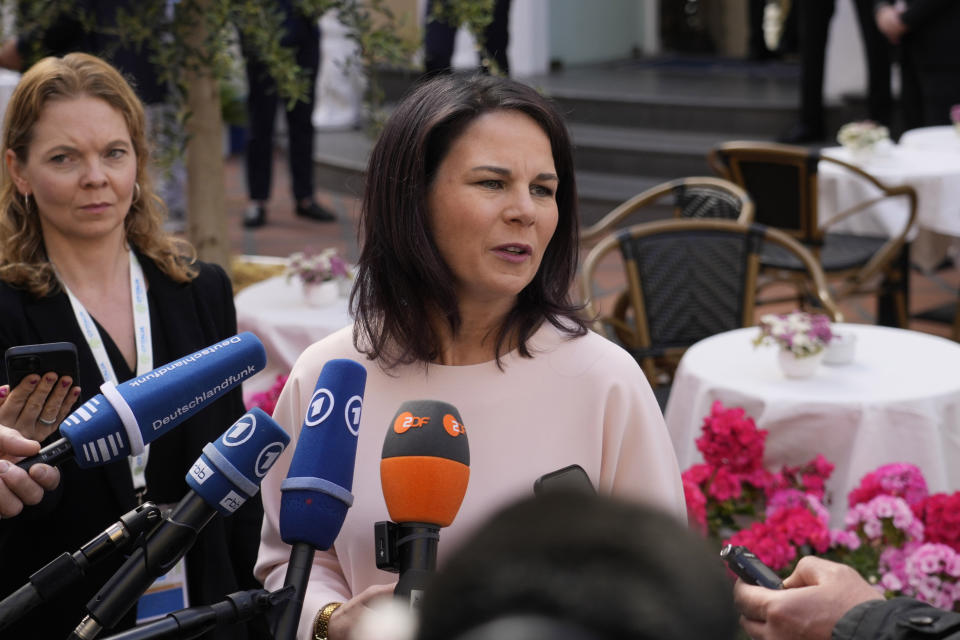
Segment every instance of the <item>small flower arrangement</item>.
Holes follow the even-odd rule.
[[[741,408],[728,408],[716,401],[704,422],[697,446],[706,462],[689,467],[682,475],[691,526],[716,542],[747,546],[764,562],[783,576],[790,574],[801,556],[813,554],[850,565],[887,597],[902,596],[913,597],[944,609],[960,611],[960,494],[929,494],[922,473],[915,465],[900,463],[886,464],[865,475],[848,496],[849,509],[842,529],[830,529],[827,507],[831,499],[825,488],[834,466],[821,455],[798,467],[785,466],[774,474],[762,466],[766,431],[757,429],[753,420]],[[743,450],[734,456],[735,443],[743,443]]]
[[[755,347],[764,344],[777,344],[784,350],[792,352],[796,357],[807,357],[821,352],[833,338],[829,319],[826,315],[797,311],[786,314],[766,314],[761,317],[759,327],[761,332],[754,341]]]
[[[858,121],[845,124],[838,130],[837,140],[840,144],[852,151],[860,151],[872,148],[882,141],[889,140],[889,130],[884,126],[872,121]]]
[[[335,248],[329,248],[317,253],[312,252],[308,250],[303,252],[296,252],[290,255],[287,270],[287,280],[297,277],[304,285],[317,284],[333,280],[346,280],[352,277],[349,265],[338,253]]]

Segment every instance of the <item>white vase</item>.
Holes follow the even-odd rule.
[[[335,303],[339,296],[339,289],[337,283],[332,280],[316,283],[308,283],[304,282],[302,290],[305,304],[311,307],[322,307]]]
[[[876,154],[876,145],[874,144],[860,147],[848,147],[851,158],[854,163],[865,163],[872,159]]]
[[[781,369],[786,377],[795,379],[799,379],[811,377],[815,373],[821,362],[824,356],[824,350],[812,355],[798,357],[790,351],[785,349],[778,350],[778,362]]]

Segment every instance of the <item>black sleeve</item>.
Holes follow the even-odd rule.
[[[960,640],[960,613],[947,611],[910,598],[897,598],[886,601],[875,600],[858,605],[845,614],[834,628],[831,640]]]
[[[912,32],[921,28],[926,24],[937,19],[947,9],[951,7],[955,4],[956,0],[915,0],[908,5],[907,10],[902,14],[901,19]]]

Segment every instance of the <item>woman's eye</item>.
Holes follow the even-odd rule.
[[[537,196],[546,197],[552,197],[554,193],[553,189],[542,185],[531,185],[531,193]]]
[[[126,150],[121,148],[116,148],[110,150],[107,155],[110,159],[118,159],[126,155]]]
[[[499,180],[490,179],[479,182],[479,185],[485,188],[492,189],[499,189],[503,186],[503,182]]]
[[[63,164],[68,160],[68,156],[65,154],[58,154],[52,157],[48,160],[55,164]]]

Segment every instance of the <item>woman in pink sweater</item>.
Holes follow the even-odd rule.
[[[330,358],[352,358],[367,367],[367,378],[353,484],[354,502],[332,550],[316,553],[297,637],[344,640],[372,597],[390,592],[397,576],[375,568],[373,523],[388,519],[378,471],[384,434],[403,401],[431,398],[456,406],[469,434],[471,479],[455,522],[442,531],[438,559],[502,505],[529,494],[538,476],[575,463],[583,467],[599,492],[617,494],[655,505],[685,520],[684,500],[678,466],[660,411],[642,371],[628,353],[588,329],[568,294],[578,258],[577,198],[570,141],[562,117],[550,102],[523,84],[502,78],[441,76],[417,86],[393,112],[370,156],[361,222],[363,243],[351,305],[356,323],[309,347],[300,357],[279,400],[274,417],[297,438],[319,371]],[[280,491],[295,446],[291,446],[262,484],[265,519],[256,574],[270,590],[282,585],[291,548],[281,542],[278,527]]]

